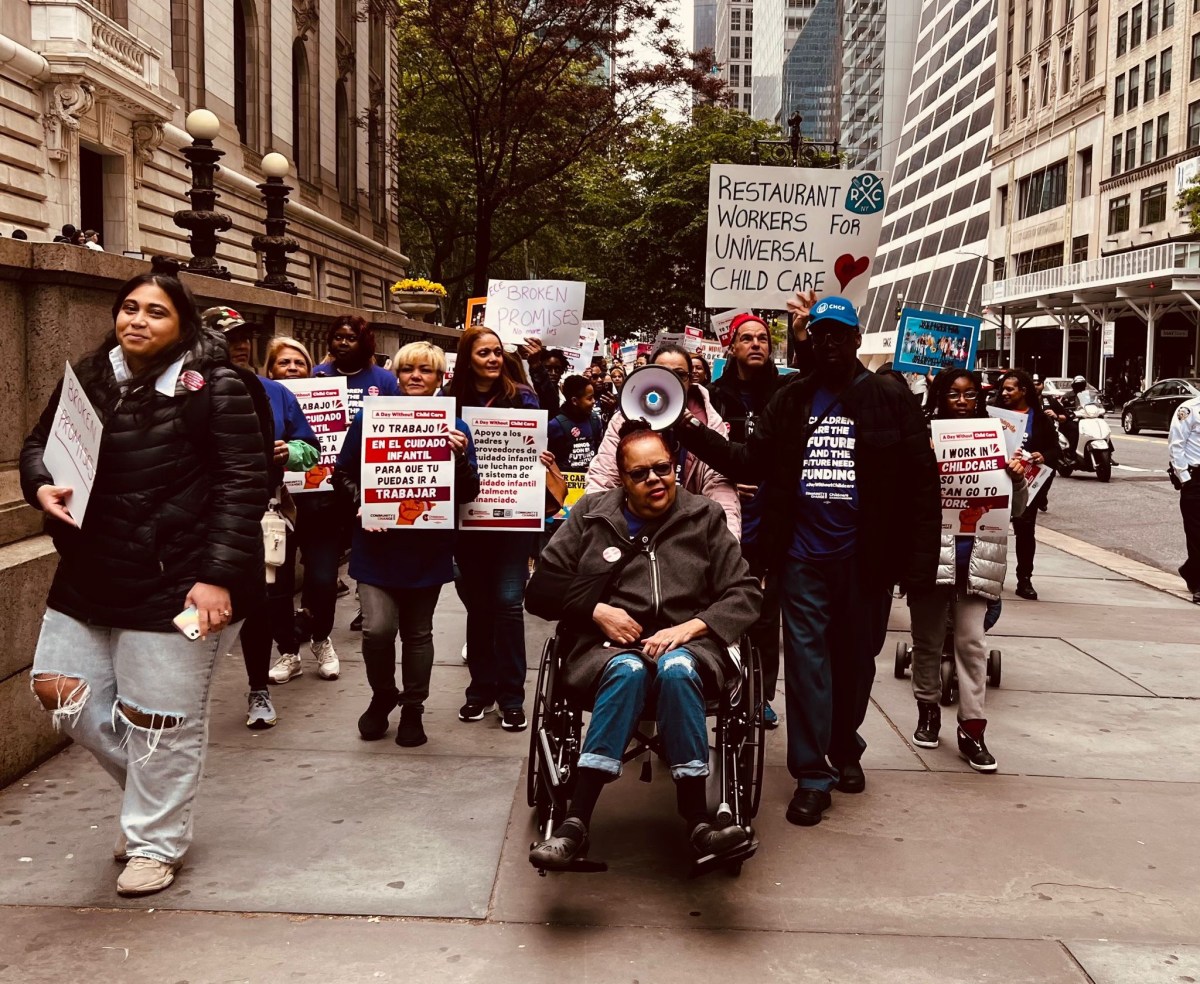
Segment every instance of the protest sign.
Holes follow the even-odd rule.
[[[543,410],[499,409],[463,407],[461,416],[472,432],[481,489],[476,500],[462,505],[459,511],[459,524],[461,529],[542,530],[544,525],[545,499],[545,469],[538,457],[547,446],[547,413]]]
[[[902,372],[937,372],[944,368],[974,369],[981,319],[903,308],[895,342],[893,369]]]
[[[443,378],[443,386],[448,385],[453,378],[456,365],[457,352],[447,352],[445,355],[446,369]]]
[[[540,280],[515,281],[489,280],[484,325],[497,333],[502,342],[519,344],[527,338],[539,338],[546,348],[574,348],[577,344],[583,319],[586,286],[583,282]]]
[[[343,377],[316,377],[316,378],[280,380],[296,397],[320,443],[320,454],[317,464],[306,472],[285,472],[285,486],[291,494],[332,490],[331,478],[336,460],[344,442],[349,423],[347,380]]]
[[[934,420],[931,425],[934,451],[938,462],[941,490],[942,532],[957,535],[972,535],[984,533],[1006,534],[1008,530],[1011,507],[1011,482],[1006,472],[1005,440],[1001,421],[985,418],[966,418],[954,420]]]
[[[711,308],[745,307],[783,310],[795,291],[815,290],[819,295],[843,295],[859,308],[865,304],[870,275],[878,245],[887,194],[888,176],[868,171],[715,164],[710,169],[706,262],[705,306]]]
[[[637,343],[630,343],[621,346],[619,350],[619,359],[621,364],[627,367],[632,366],[637,356],[639,347]]]
[[[703,330],[699,328],[691,326],[685,326],[683,334],[683,347],[689,352],[700,352],[703,341]]]
[[[569,516],[571,508],[585,495],[586,477],[586,471],[563,471],[562,474],[566,482],[567,491],[565,501],[559,511],[552,518],[553,522],[559,523],[565,521]]]
[[[582,375],[590,365],[596,350],[596,324],[603,326],[603,322],[595,322],[585,321],[580,329],[579,338],[574,348],[566,348],[562,350],[568,361],[567,375]]]
[[[724,356],[725,348],[721,343],[706,339],[702,341],[699,349],[700,353],[710,364],[715,360]]]
[[[66,363],[59,402],[43,454],[43,463],[56,485],[72,489],[64,504],[78,527],[82,526],[95,480],[103,425],[71,366]]]
[[[715,335],[720,341],[721,345],[727,348],[732,341],[733,335],[732,323],[739,314],[747,313],[736,307],[710,316],[711,325]]]
[[[487,297],[468,298],[467,303],[465,325],[468,327],[483,327],[485,323],[486,304]]]
[[[1009,459],[1016,455],[1026,440],[1028,418],[1026,413],[1020,413],[998,407],[990,406],[987,409],[988,416],[999,421],[1003,429],[1006,445],[1006,454]]]
[[[591,326],[595,331],[595,346],[594,355],[604,355],[606,343],[605,334],[605,322],[598,319],[596,320],[586,320],[582,322],[581,331]]]
[[[361,469],[361,524],[366,529],[440,528],[453,529],[455,520],[454,487],[455,464],[453,451],[447,436],[455,423],[454,399],[446,397],[369,397],[364,400]]]

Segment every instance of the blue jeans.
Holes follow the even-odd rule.
[[[466,701],[486,705],[497,703],[501,710],[519,709],[523,706],[526,669],[523,602],[529,559],[535,541],[532,534],[473,530],[456,534],[455,554],[459,575],[455,585],[467,611],[466,637],[470,683],[465,692]]]
[[[119,820],[131,854],[169,862],[181,860],[192,840],[193,804],[202,773],[207,743],[210,686],[217,653],[226,652],[240,629],[240,623],[204,640],[189,641],[182,634],[114,629],[85,623],[53,610],[46,611],[34,658],[32,680],[59,676],[81,680],[84,686],[74,693],[60,692],[54,723],[89,751],[125,791]],[[131,722],[121,707],[145,714],[172,726],[149,728]]]
[[[295,496],[298,512],[295,535],[304,566],[304,579],[302,591],[302,607],[308,610],[312,619],[312,639],[317,640],[327,639],[332,631],[337,597],[337,579],[342,554],[346,546],[346,529],[334,492],[314,492]]]
[[[837,766],[858,763],[867,745],[857,732],[866,715],[875,668],[874,661],[884,642],[892,594],[886,586],[863,586],[856,563],[844,559],[820,562],[804,561],[789,557],[784,564],[781,584],[789,771],[799,787],[830,791],[840,775]]]
[[[622,772],[622,756],[641,718],[648,697],[653,693],[656,699],[656,718],[664,752],[674,778],[707,776],[709,752],[703,686],[693,656],[683,647],[661,655],[656,663],[649,663],[633,652],[618,654],[609,661],[602,675],[578,765],[616,776]]]

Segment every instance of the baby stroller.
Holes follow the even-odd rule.
[[[943,644],[940,668],[941,678],[941,690],[939,702],[942,706],[951,706],[958,701],[958,679],[955,659],[952,618],[953,614],[952,608]],[[896,648],[894,667],[895,679],[905,679],[912,662],[912,645],[905,641],[899,641]],[[995,689],[1001,684],[1002,652],[998,649],[990,649],[987,658],[987,684]],[[1001,602],[997,600],[989,603],[984,621],[985,631],[989,631],[999,619],[1002,608]]]

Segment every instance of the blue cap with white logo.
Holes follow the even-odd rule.
[[[859,327],[859,319],[855,308],[851,302],[841,296],[833,296],[821,299],[810,311],[809,321],[810,327],[821,321],[832,321],[855,328]]]

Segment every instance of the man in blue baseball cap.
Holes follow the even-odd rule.
[[[811,341],[812,371],[791,376],[776,392],[743,443],[731,443],[706,428],[683,427],[679,436],[687,449],[736,482],[761,483],[766,487],[761,538],[776,551],[770,568],[780,573],[789,769],[798,786],[785,815],[792,824],[815,825],[830,806],[832,789],[855,794],[866,788],[860,760],[866,745],[858,732],[868,707],[876,657],[884,643],[893,588],[934,584],[941,524],[938,472],[925,424],[906,386],[891,374],[871,374],[856,357],[862,337],[857,311],[849,299],[798,294],[790,305],[795,333]]]

